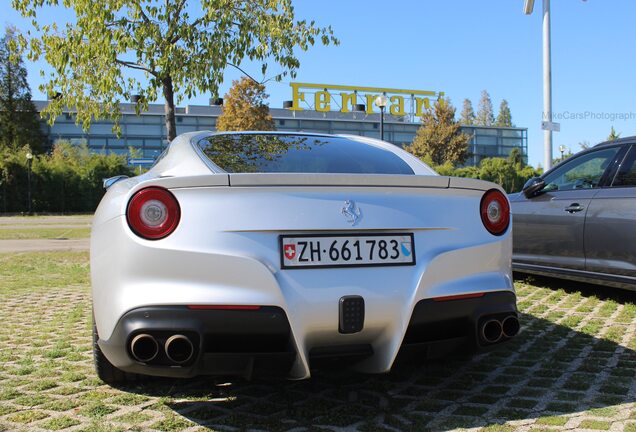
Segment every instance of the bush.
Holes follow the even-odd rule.
[[[432,166],[439,175],[481,179],[499,184],[508,193],[516,192],[520,191],[527,180],[540,175],[541,171],[524,164],[517,149],[515,149],[507,159],[501,158],[487,158],[483,159],[478,167],[473,166],[456,168],[452,164],[448,163],[441,165],[433,166],[430,159],[423,158],[424,162]]]
[[[127,164],[126,157],[112,154],[108,155],[90,153],[86,145],[73,145],[66,141],[59,141],[54,144],[52,152],[47,155],[36,155],[32,161],[32,171],[31,184],[33,212],[93,212],[103,195],[102,180],[118,174],[133,175],[131,168]],[[23,212],[28,210],[28,169],[26,157],[27,148],[20,151],[0,151],[0,212]]]

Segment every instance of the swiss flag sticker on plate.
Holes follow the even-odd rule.
[[[286,244],[284,247],[284,252],[285,256],[288,260],[292,260],[295,258],[296,254],[296,245],[294,244]]]

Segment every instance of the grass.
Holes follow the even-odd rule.
[[[538,419],[536,423],[541,425],[558,426],[563,426],[567,423],[568,419],[569,418],[558,416],[548,416]]]
[[[0,225],[0,240],[13,240],[36,239],[78,239],[90,237],[90,228],[25,228],[5,228]]]
[[[62,416],[60,417],[56,417],[44,422],[41,426],[45,429],[53,430],[53,431],[65,429],[76,425],[80,424],[80,421],[72,417],[68,416]]]
[[[529,279],[517,283],[523,330],[515,341],[472,358],[452,357],[413,366],[406,365],[387,375],[364,375],[347,372],[316,372],[312,381],[258,380],[251,382],[203,378],[191,380],[157,380],[118,389],[104,385],[94,376],[91,352],[88,252],[40,252],[0,255],[0,375],[0,430],[81,430],[90,431],[147,430],[181,431],[199,425],[204,429],[317,430],[344,427],[363,431],[400,430],[439,430],[455,428],[472,428],[487,431],[515,431],[517,419],[532,426],[531,430],[560,430],[572,419],[578,427],[605,431],[618,426],[636,432],[636,409],[628,389],[636,376],[636,335],[629,333],[636,323],[636,305],[606,291],[605,295],[591,296],[573,284],[555,290]],[[625,409],[631,420],[625,423]]]
[[[579,428],[585,429],[604,430],[609,430],[611,426],[611,423],[605,421],[593,420],[584,420],[580,423]]]
[[[13,295],[27,291],[36,295],[43,291],[54,288],[63,288],[74,286],[81,288],[81,292],[87,292],[87,286],[89,282],[89,275],[88,252],[63,251],[65,252],[41,252],[20,254],[0,253],[0,294],[6,295],[10,293]]]

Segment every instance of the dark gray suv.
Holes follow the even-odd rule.
[[[636,136],[601,144],[572,156],[541,176],[528,181],[520,193],[509,195],[513,217],[513,267],[515,271],[577,280],[627,289],[636,290]]]

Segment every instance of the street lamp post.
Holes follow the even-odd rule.
[[[387,106],[388,102],[388,98],[384,95],[379,95],[375,100],[375,104],[380,108],[381,112],[381,121],[380,126],[381,124],[380,130],[381,140],[384,140],[384,115],[385,107]]]
[[[561,154],[561,159],[562,161],[564,157],[564,153],[566,149],[565,145],[560,145],[559,148],[559,150]]]
[[[552,163],[552,106],[551,71],[551,31],[550,8],[550,0],[543,0],[543,120],[549,123],[544,131],[544,162],[545,170],[551,169]],[[524,13],[528,15],[532,14],[534,4],[534,0],[525,0],[524,5]]]
[[[32,214],[32,208],[31,187],[31,180],[32,164],[33,156],[31,152],[27,152],[26,157],[27,161],[27,165],[28,171],[27,169],[28,187],[28,214]]]

